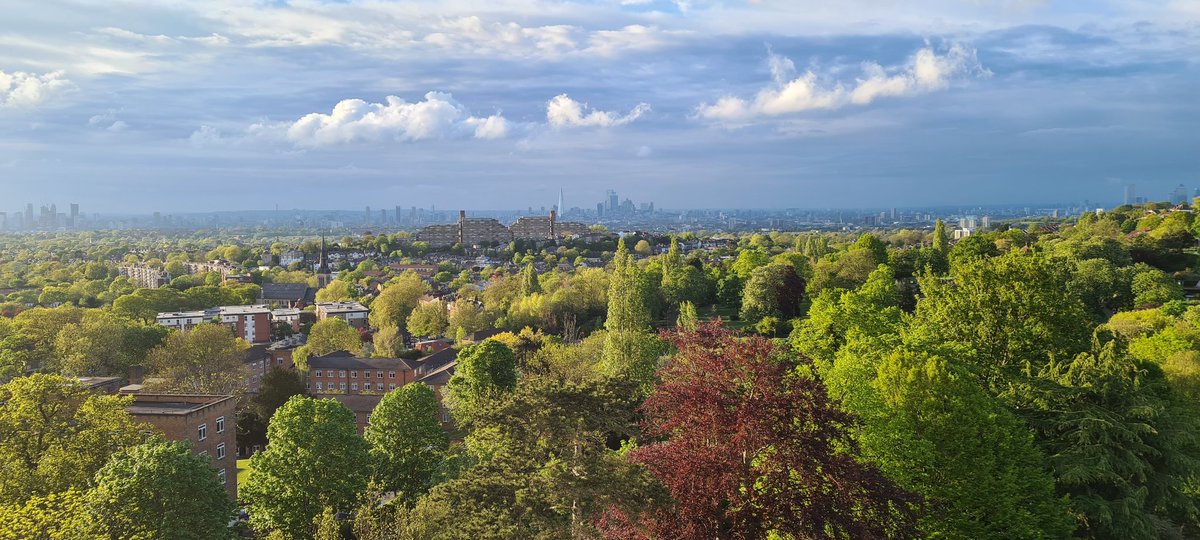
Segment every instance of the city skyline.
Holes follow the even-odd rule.
[[[1194,133],[1200,109],[1192,94],[1200,81],[1200,7],[1184,2],[963,2],[930,0],[904,6],[873,0],[845,2],[669,2],[664,0],[407,4],[323,2],[164,4],[133,1],[116,13],[105,3],[86,0],[70,5],[19,0],[0,24],[6,51],[0,70],[0,201],[46,200],[66,192],[88,207],[128,211],[153,206],[167,212],[280,207],[354,206],[353,201],[380,199],[418,206],[517,207],[532,198],[552,205],[558,191],[600,193],[609,188],[681,207],[856,207],[1109,199],[1130,182],[1149,194],[1200,180]]]

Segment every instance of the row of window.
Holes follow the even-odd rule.
[[[331,383],[324,384],[318,381],[315,385],[315,390],[321,390],[325,389],[330,390],[335,390],[339,389],[343,391],[347,389],[347,383],[342,383],[338,386],[334,386],[339,383]],[[384,383],[376,383],[374,386],[374,390],[379,391],[384,391]],[[363,383],[363,391],[371,391],[372,387],[371,383]],[[355,391],[359,390],[359,383],[350,383],[350,389]],[[395,390],[396,386],[395,384],[388,384],[388,390]],[[305,386],[311,387],[311,383]]]
[[[339,370],[337,377],[340,378],[346,378],[347,372],[344,370]],[[314,377],[321,378],[323,374],[322,370],[315,370],[313,373]],[[350,370],[350,378],[358,378],[358,370]],[[371,371],[364,369],[363,374],[364,378],[371,378]],[[392,379],[396,378],[396,371],[388,371],[388,378]],[[376,377],[381,379],[384,378],[384,371],[376,371]],[[334,370],[329,370],[326,372],[329,378],[335,378]]]
[[[197,427],[197,440],[202,441],[206,440],[207,436],[207,423],[201,424]],[[216,426],[216,433],[223,433],[225,430],[225,417],[222,416],[217,418],[215,422]]]

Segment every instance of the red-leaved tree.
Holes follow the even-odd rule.
[[[899,488],[874,468],[856,461],[857,447],[847,431],[856,419],[836,407],[810,368],[811,360],[777,348],[766,338],[737,336],[715,322],[690,331],[670,331],[663,334],[678,352],[659,372],[660,382],[644,404],[643,439],[651,441],[635,451],[631,459],[646,466],[665,485],[673,500],[669,508],[650,508],[637,517],[610,511],[598,523],[609,538],[760,539],[773,530],[800,539],[835,538],[870,539],[913,537],[918,497]]]

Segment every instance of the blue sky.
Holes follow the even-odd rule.
[[[88,211],[195,211],[223,209],[409,207],[496,209],[552,205],[561,186],[568,206],[592,206],[607,189],[664,207],[847,207],[1119,200],[1125,183],[1137,183],[1139,194],[1162,198],[1178,183],[1200,188],[1200,1],[876,0],[760,0],[756,1],[568,0],[274,2],[93,0],[49,1],[9,0],[0,21],[0,212],[31,202],[81,202]]]

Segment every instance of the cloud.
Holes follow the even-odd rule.
[[[640,158],[645,158],[650,156],[653,154],[653,150],[650,146],[642,145],[636,150],[635,155]]]
[[[581,103],[572,99],[566,94],[561,94],[548,101],[546,114],[549,124],[553,127],[585,126],[604,127],[619,126],[633,122],[651,110],[649,105],[645,103],[640,103],[627,114],[623,115],[613,112],[592,109],[585,103]]]
[[[768,53],[768,65],[774,84],[759,90],[752,101],[731,95],[720,98],[711,104],[705,103],[696,108],[696,116],[708,120],[734,122],[743,122],[763,117],[771,117],[811,110],[836,109],[849,105],[866,105],[881,97],[895,97],[915,95],[944,89],[955,79],[973,76],[987,76],[991,73],[981,65],[974,50],[956,43],[940,55],[929,46],[919,50],[901,66],[888,69],[875,62],[863,63],[863,75],[849,87],[837,81],[830,81],[810,70],[797,77],[794,63],[789,59],[773,52]]]
[[[32,73],[18,71],[9,73],[0,70],[0,107],[19,108],[32,108],[40,105],[47,100],[64,93],[74,88],[73,83],[65,78],[63,72],[59,71],[50,72],[40,75]]]
[[[506,136],[508,131],[507,121],[499,114],[481,118],[473,116],[448,93],[428,92],[422,101],[408,102],[396,96],[387,96],[385,103],[369,103],[360,99],[345,99],[336,104],[330,113],[311,113],[289,124],[269,126],[265,125],[252,126],[252,131],[282,129],[285,139],[298,146],[316,147],[359,142],[373,142],[389,140],[404,141],[468,137],[483,139],[494,139]]]
[[[116,110],[109,110],[106,113],[92,116],[88,121],[88,125],[93,127],[111,132],[119,132],[128,129],[129,125],[125,122],[116,118]]]

